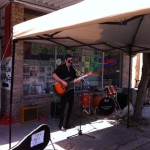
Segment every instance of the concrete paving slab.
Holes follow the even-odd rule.
[[[149,150],[150,144],[150,125],[140,126],[131,126],[127,129],[126,122],[123,124],[118,120],[114,120],[116,119],[112,116],[105,117],[103,116],[98,116],[97,120],[91,116],[87,115],[83,115],[81,127],[82,133],[86,135],[83,135],[78,135],[80,127],[79,123],[79,119],[77,114],[73,114],[76,115],[72,117],[73,128],[68,130],[64,132],[58,130],[58,119],[48,118],[48,120],[42,121],[37,121],[30,123],[24,124],[18,123],[12,124],[12,133],[11,142],[12,140],[11,146],[13,146],[33,130],[43,123],[49,125],[49,126],[51,130],[51,136],[52,144],[50,141],[49,143],[45,149],[45,150],[49,150],[54,149],[52,145],[53,142],[55,149],[60,150],[116,150]],[[0,150],[8,150],[9,148],[9,126],[6,126],[0,125]],[[143,114],[143,118],[145,114],[145,116],[150,122],[150,107],[145,107]],[[67,137],[69,137],[76,134],[79,136],[75,136],[68,139]],[[87,135],[93,136],[96,138],[92,138],[88,136]]]

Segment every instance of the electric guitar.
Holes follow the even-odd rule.
[[[94,73],[90,72],[80,77],[75,79],[72,81],[67,81],[70,80],[70,77],[65,79],[65,80],[68,84],[68,86],[66,87],[61,83],[57,81],[53,86],[54,89],[56,93],[60,96],[61,96],[67,93],[69,90],[74,88],[74,83],[79,81],[80,80],[81,80],[86,77],[89,76],[90,76]]]

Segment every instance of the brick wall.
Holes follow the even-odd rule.
[[[50,110],[51,100],[53,100],[53,97],[46,96],[24,97],[23,94],[23,67],[24,61],[23,56],[24,42],[20,41],[16,43],[15,53],[14,72],[14,78],[13,91],[12,110],[12,115],[17,121],[18,119],[19,111],[19,107],[23,106],[32,105],[38,105],[39,109],[39,115],[41,114],[45,114],[49,115],[50,114]],[[29,14],[26,14],[25,13],[24,4],[14,3],[12,4],[12,8],[11,25],[13,26],[19,23],[23,22],[26,16],[24,15],[27,15],[28,19],[30,14],[31,14],[31,19],[33,16],[31,10]],[[4,92],[5,102],[4,104],[3,102],[4,114],[9,114],[10,92],[6,91],[8,92]]]
[[[22,86],[21,84],[23,80],[22,71],[23,73],[23,48],[22,43],[18,43],[16,47],[15,59],[14,66],[14,83],[13,88],[14,88],[13,92],[12,109],[12,115],[15,119],[16,117],[17,111],[16,113],[17,108],[16,108],[21,99],[22,93]],[[11,9],[11,29],[16,24],[23,22],[24,10],[24,6],[20,4],[14,3],[13,2]],[[3,97],[2,104],[2,115],[9,114],[10,95],[10,91],[4,90],[3,88],[2,93],[2,99]],[[12,46],[13,48],[13,45]]]
[[[12,110],[13,113],[11,114],[15,117],[13,118],[17,118],[18,114],[18,107],[20,106],[22,99],[23,93],[22,95],[23,91],[23,85],[22,87],[23,79],[23,42],[20,42],[16,44],[15,53],[14,70],[14,76],[13,93]],[[15,25],[24,21],[24,6],[22,4],[14,3],[13,2],[12,9],[12,13],[11,22],[12,28]]]

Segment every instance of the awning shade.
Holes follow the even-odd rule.
[[[87,48],[89,47],[98,49],[104,51],[110,50],[117,49],[127,52],[132,48],[132,51],[135,52],[148,51],[150,48],[150,12],[150,0],[138,0],[134,1],[128,0],[104,0],[86,0],[80,3],[60,10],[22,23],[14,26],[13,29],[13,39],[39,39],[54,42],[52,43],[60,44],[71,47],[80,47]]]

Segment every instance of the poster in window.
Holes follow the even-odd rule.
[[[37,75],[37,71],[35,70],[30,70],[30,77],[36,77]]]
[[[24,81],[29,81],[30,77],[29,75],[23,75]]]
[[[38,82],[45,82],[45,80],[44,76],[38,76]]]
[[[24,95],[31,93],[30,92],[30,85],[23,85],[23,91]]]
[[[45,67],[39,67],[39,71],[40,73],[44,73],[45,71]]]
[[[23,69],[24,74],[28,74],[29,72],[29,66],[24,66]]]

